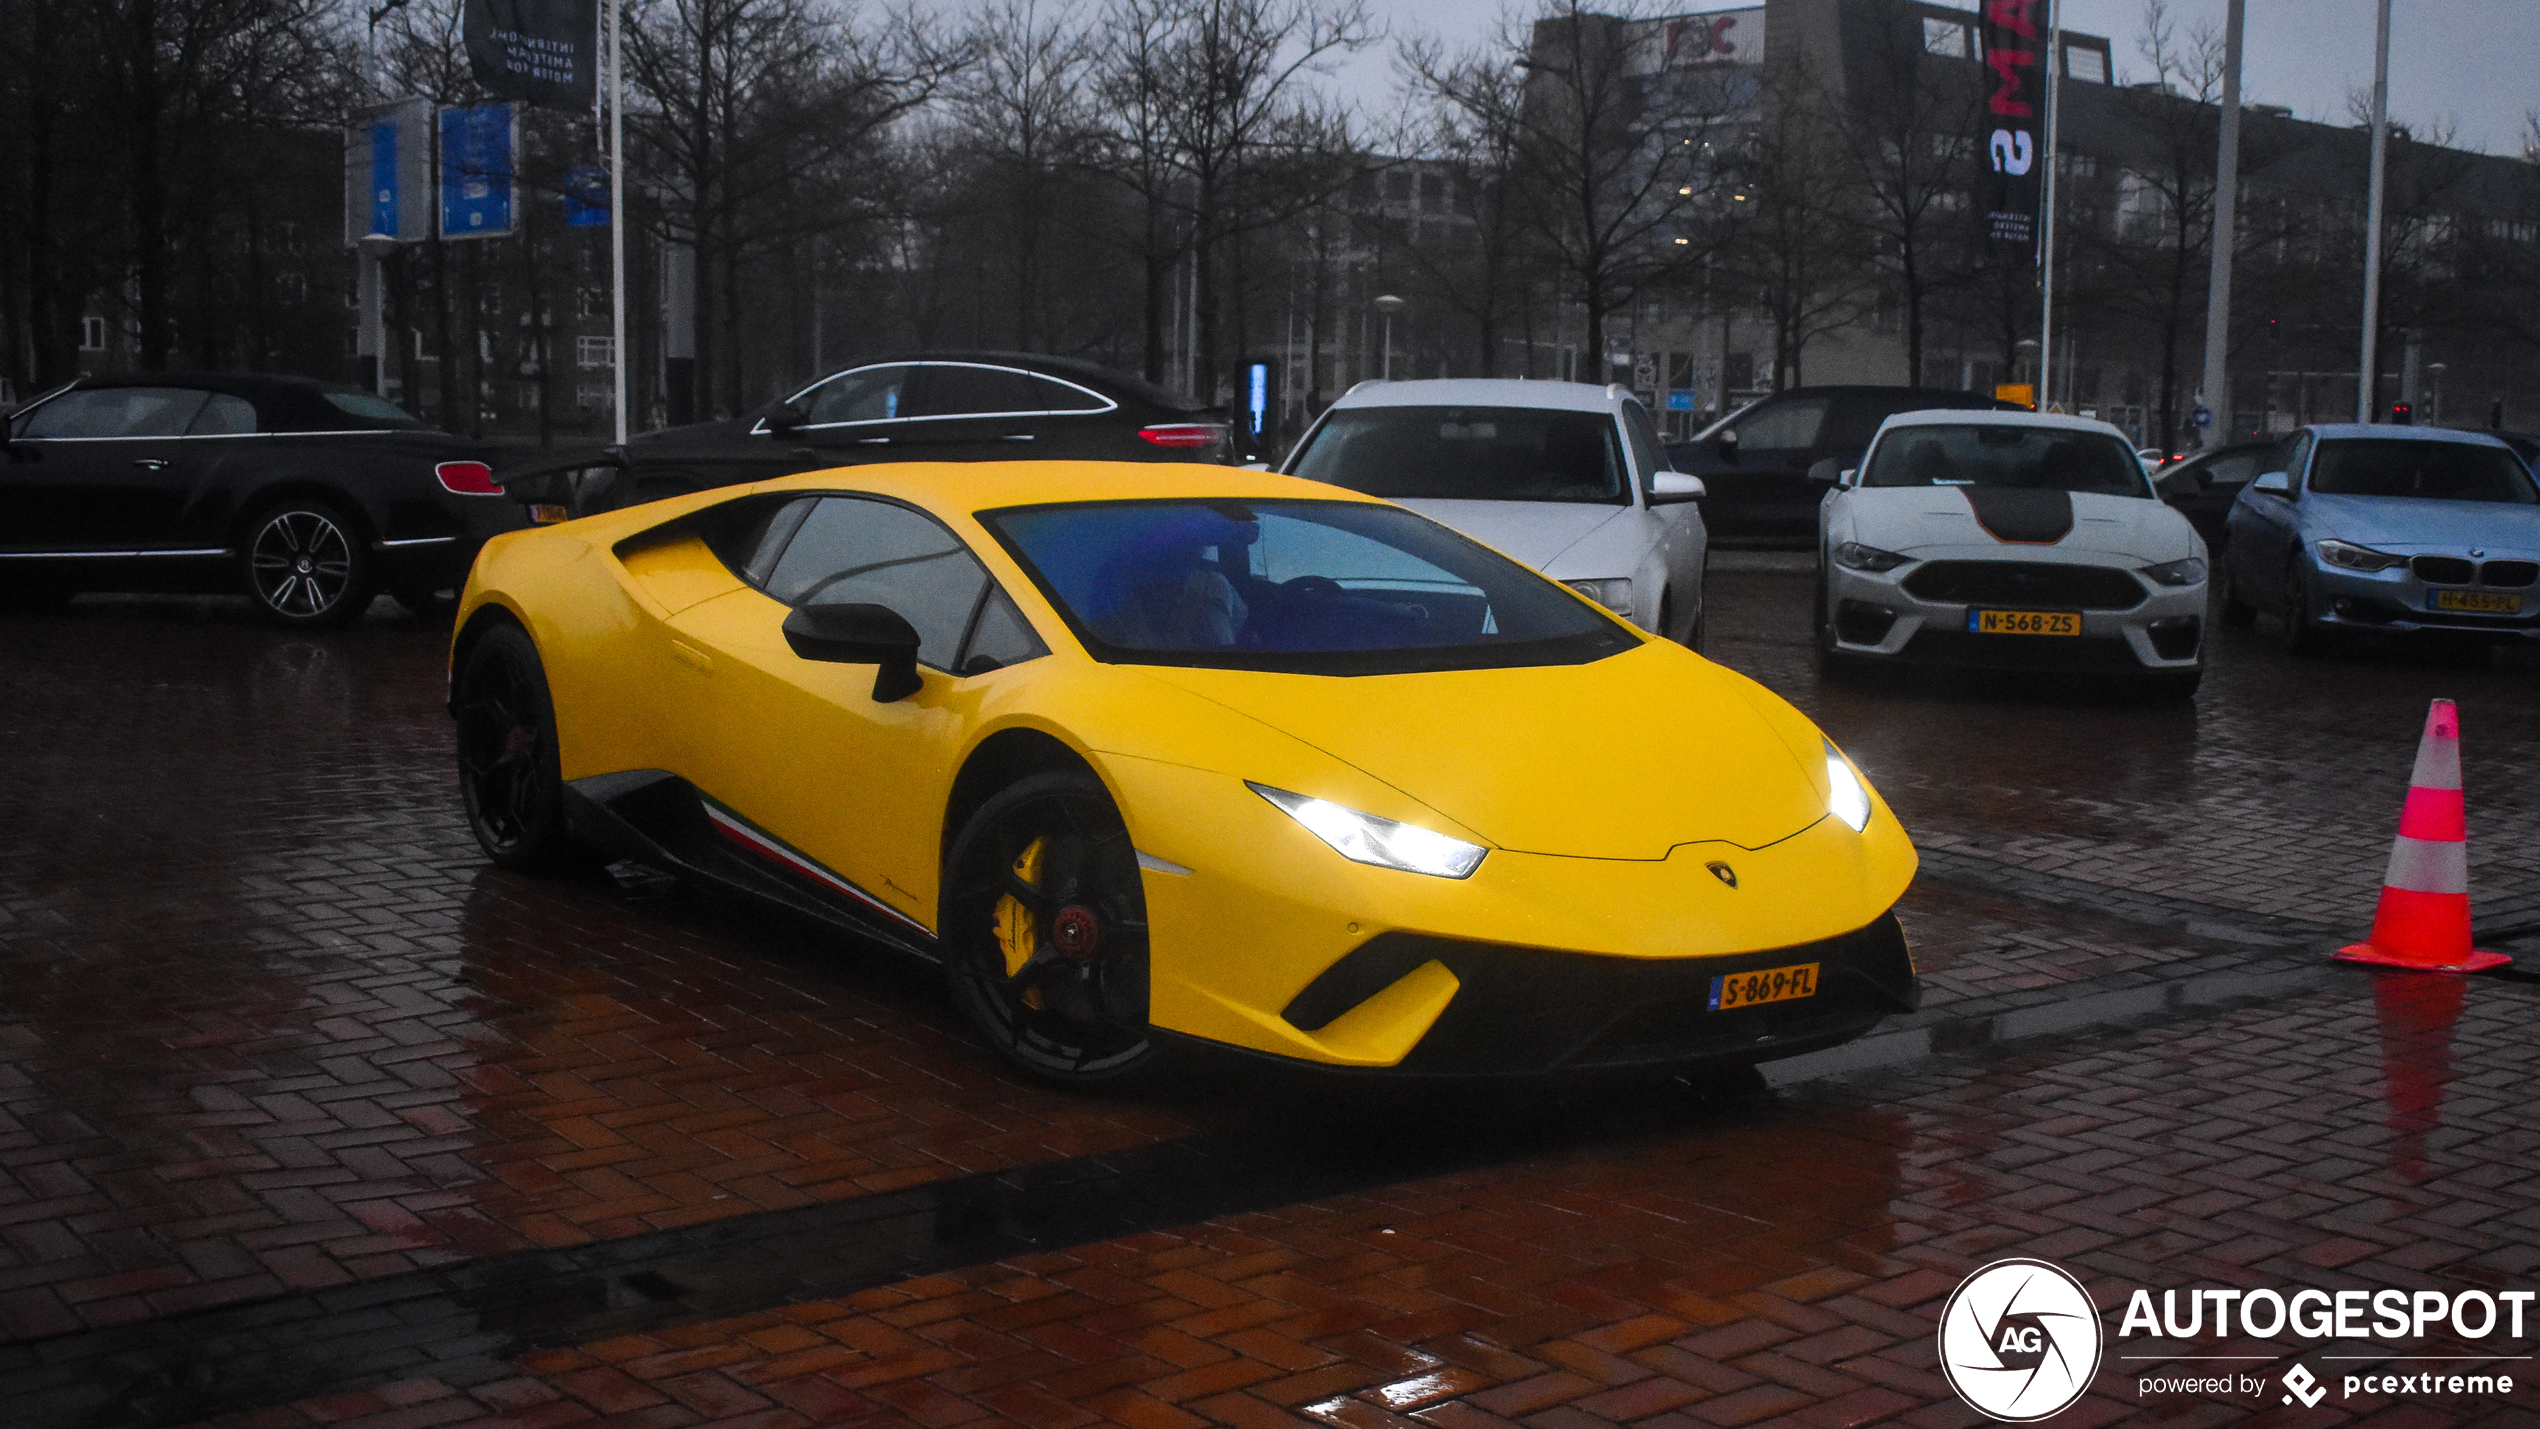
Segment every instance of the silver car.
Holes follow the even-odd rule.
[[[2227,513],[2221,619],[2227,624],[2250,625],[2261,611],[2280,617],[2289,649],[2311,653],[2336,634],[2365,631],[2493,644],[2540,642],[2540,487],[2511,447],[2484,432],[2342,424],[2299,428],[2266,460]]]

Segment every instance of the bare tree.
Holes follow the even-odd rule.
[[[1814,339],[1844,330],[1863,316],[1876,292],[1878,277],[1869,227],[1861,219],[1871,204],[1850,175],[1824,158],[1841,150],[1841,102],[1801,60],[1778,65],[1768,79],[1763,116],[1737,155],[1737,177],[1728,208],[1736,226],[1723,256],[1730,281],[1757,294],[1775,333],[1774,390],[1802,383],[1805,350]]]
[[[1012,344],[1031,351],[1049,344],[1051,324],[1043,311],[1051,234],[1059,230],[1066,205],[1061,198],[1066,175],[1081,166],[1091,140],[1085,81],[1094,56],[1092,35],[1065,0],[998,0],[975,21],[977,63],[947,91],[960,136],[956,152],[969,163],[971,181],[984,186],[1011,283]]]

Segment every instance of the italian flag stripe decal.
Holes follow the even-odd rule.
[[[765,860],[815,882],[921,934],[931,936],[931,930],[752,825],[712,799],[701,797],[701,802],[710,820],[724,837]]]

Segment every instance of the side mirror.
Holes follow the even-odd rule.
[[[1721,430],[1712,440],[1715,450],[1725,457],[1735,457],[1739,447],[1738,430],[1732,427]]]
[[[1687,503],[1702,499],[1707,493],[1706,485],[1697,477],[1673,471],[1659,471],[1650,476],[1646,501],[1649,506],[1655,506]]]
[[[2260,474],[2250,484],[2252,490],[2281,496],[2289,496],[2291,492],[2290,478],[2286,472],[2278,471]]]
[[[885,606],[873,604],[805,605],[790,612],[781,629],[792,651],[805,660],[847,664],[873,664],[878,666],[871,696],[878,703],[894,702],[917,692],[924,685],[915,665],[921,638],[905,618]]]
[[[791,402],[781,404],[771,411],[765,419],[769,431],[774,434],[789,433],[807,424],[809,419],[809,412],[802,406]]]
[[[1814,462],[1807,472],[1807,479],[1813,483],[1828,485],[1839,484],[1845,468],[1842,458],[1830,457]]]

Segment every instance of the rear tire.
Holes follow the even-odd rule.
[[[598,858],[574,843],[567,833],[555,722],[549,690],[534,642],[517,626],[504,623],[476,640],[462,668],[453,700],[462,802],[471,832],[494,865],[517,872],[559,872],[596,863]]]
[[[1090,772],[1056,772],[1028,776],[989,798],[963,826],[946,861],[940,928],[945,974],[952,999],[988,1043],[1014,1065],[1036,1078],[1071,1086],[1121,1082],[1151,1072],[1160,1054],[1148,1024],[1148,933],[1138,857],[1109,793]]]
[[[294,499],[268,509],[248,523],[242,571],[246,591],[269,620],[290,627],[319,628],[344,624],[363,614],[377,590],[372,555],[361,526],[331,503]]]

